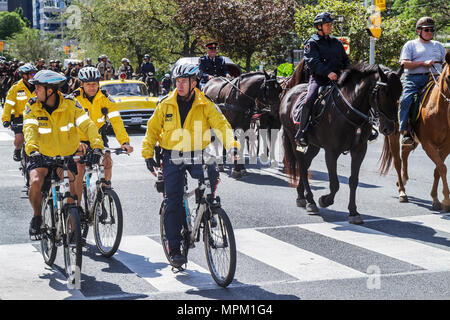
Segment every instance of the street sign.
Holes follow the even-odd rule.
[[[372,11],[368,19],[368,26],[369,32],[371,36],[377,39],[381,36],[381,29],[382,19],[379,8],[377,6],[373,6],[368,10]]]
[[[348,37],[339,37],[339,39],[342,43],[345,50],[347,54],[350,54],[350,38]]]
[[[386,0],[375,0],[375,6],[377,6],[378,7],[380,11],[385,11],[386,9]]]
[[[3,53],[4,49],[4,41],[2,40],[0,40],[0,51],[2,51]]]

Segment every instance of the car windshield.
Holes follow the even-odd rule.
[[[146,87],[144,84],[136,83],[119,83],[115,84],[111,84],[103,85],[102,88],[106,90],[110,95],[115,96],[148,96],[148,92]]]

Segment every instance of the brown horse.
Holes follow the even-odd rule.
[[[407,202],[408,198],[406,194],[404,186],[409,178],[408,175],[408,159],[410,152],[416,148],[419,142],[424,150],[431,160],[435,163],[436,167],[434,171],[434,180],[431,192],[433,210],[441,210],[450,211],[449,189],[447,179],[447,168],[444,162],[447,156],[450,152],[450,100],[450,52],[447,52],[445,58],[446,64],[441,74],[437,80],[437,84],[432,88],[422,103],[422,109],[417,123],[414,129],[415,137],[415,143],[412,147],[403,146],[400,153],[400,134],[397,127],[395,133],[385,138],[381,160],[381,173],[386,174],[390,167],[393,158],[398,177],[398,182],[399,198],[400,202]],[[442,179],[444,200],[441,205],[437,195],[437,191],[439,179]]]

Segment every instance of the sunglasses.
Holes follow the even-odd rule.
[[[436,30],[433,28],[423,28],[422,30],[425,32],[433,32]]]

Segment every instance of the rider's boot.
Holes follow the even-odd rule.
[[[13,155],[13,160],[18,162],[21,161],[22,157],[21,159],[21,149],[15,149]]]
[[[306,132],[308,125],[310,113],[309,107],[305,104],[302,109],[301,114],[300,126],[296,134],[295,139],[297,146],[304,147],[308,146],[308,143],[306,139]]]

